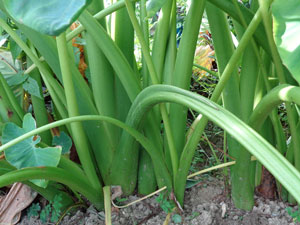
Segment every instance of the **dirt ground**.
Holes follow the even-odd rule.
[[[169,224],[200,225],[294,225],[298,224],[290,217],[286,211],[288,205],[282,202],[278,201],[265,200],[255,196],[255,205],[252,211],[247,211],[236,209],[230,199],[225,196],[223,183],[215,178],[210,178],[187,190],[185,196],[184,212],[181,215],[181,222],[174,223],[171,216]],[[151,198],[143,201],[124,209],[119,209],[113,208],[112,217],[113,225],[155,225],[164,224],[167,214],[161,208],[155,199],[157,196]],[[91,206],[86,210],[77,209],[77,211],[67,214],[60,224],[65,225],[104,225],[104,212],[98,212]],[[38,218],[32,218],[28,219],[24,212],[21,221],[17,224],[22,225],[34,225],[41,224]],[[133,201],[139,198],[136,196],[130,196],[128,202]],[[297,210],[297,205],[292,209]]]

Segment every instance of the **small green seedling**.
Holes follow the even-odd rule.
[[[157,196],[156,200],[160,205],[160,206],[164,212],[168,214],[168,213],[172,212],[173,208],[175,207],[175,203],[171,201],[166,198],[165,194],[161,193],[160,193],[158,197]]]
[[[292,217],[294,222],[300,222],[300,209],[293,211],[294,210],[290,207],[287,207],[286,210],[288,214]]]
[[[57,222],[61,214],[62,202],[61,204],[62,198],[63,197],[59,194],[54,197],[52,201],[50,201],[48,205],[46,205],[41,211],[41,208],[39,203],[33,204],[32,205],[28,210],[28,217],[34,217],[39,216],[42,223],[46,223],[50,217],[50,221],[53,223]]]
[[[182,222],[182,217],[178,214],[174,214],[172,217],[172,221],[176,224],[178,224]]]

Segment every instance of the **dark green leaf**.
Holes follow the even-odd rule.
[[[10,39],[10,51],[12,55],[14,61],[16,60],[19,55],[20,55],[22,51],[21,47],[19,47],[15,41],[11,38]],[[16,33],[25,43],[27,39],[26,36],[22,34],[20,30],[16,30]]]
[[[92,0],[54,0],[50,1],[32,0],[3,0],[4,5],[7,11],[16,21],[25,25],[39,32],[50,35],[57,36],[69,27],[77,18],[84,9]]]
[[[38,167],[49,166],[56,167],[58,164],[60,159],[61,149],[56,147],[38,148],[36,146],[40,141],[39,137],[37,138],[33,136],[5,150],[5,156],[7,161],[18,169],[29,167]],[[23,121],[23,128],[19,127],[13,123],[5,123],[2,133],[2,143],[4,144],[36,128],[36,124],[34,119],[33,119],[31,114],[25,114]]]
[[[300,4],[299,0],[291,0],[287,1],[283,0],[276,0],[272,5],[272,10],[274,21],[274,36],[275,40],[278,50],[283,62],[287,67],[290,71],[292,75],[297,81],[300,85],[300,66],[299,62],[300,52],[300,13]]]
[[[33,203],[29,209],[28,208],[27,214],[28,218],[33,217],[35,217],[39,215],[39,210],[40,212],[41,208],[39,204],[40,203]]]
[[[33,78],[29,77],[24,83],[23,86],[24,90],[25,90],[30,94],[37,97],[42,99],[42,95],[41,97],[40,92],[38,84]]]
[[[147,16],[148,18],[153,17],[156,13],[157,12],[159,11],[168,0],[151,0],[147,1],[147,7],[146,5],[147,12]]]
[[[6,14],[1,10],[0,11],[0,18],[4,20],[5,21],[8,19]]]
[[[26,79],[27,81],[28,75],[23,73],[24,72],[18,72],[18,73],[13,75],[7,76],[7,78],[6,79],[9,86],[13,86],[21,84],[25,82]]]
[[[70,137],[64,132],[62,132],[64,131],[60,132],[60,136],[54,136],[52,141],[52,145],[54,145],[61,146],[62,148],[62,154],[66,154],[69,153],[70,150],[72,146],[72,141]]]

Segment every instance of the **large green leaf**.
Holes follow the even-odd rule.
[[[40,137],[35,137],[33,136],[5,150],[5,156],[7,161],[12,165],[18,169],[29,167],[34,167],[49,166],[56,167],[59,162],[61,154],[61,148],[55,147],[37,148],[36,146],[40,141]],[[35,129],[36,125],[35,121],[31,115],[32,114],[25,114],[23,121],[23,128],[19,127],[13,123],[9,123],[5,124],[3,128],[2,139],[2,143],[4,144],[26,133]]]
[[[277,46],[278,50],[283,62],[287,67],[290,71],[293,77],[300,83],[300,66],[299,62],[300,52],[300,13],[300,0],[291,0],[287,1],[283,0],[275,0],[272,5],[272,9],[274,25],[274,34],[275,42]]]
[[[4,5],[7,11],[14,19],[20,23],[25,25],[39,32],[50,35],[56,36],[68,28],[76,19],[82,11],[92,0],[53,0],[49,1],[35,0],[3,0]]]

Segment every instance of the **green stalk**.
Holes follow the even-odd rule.
[[[113,25],[115,30],[114,33],[114,40],[117,46],[118,46],[130,65],[131,69],[133,69],[134,57],[134,31],[126,8],[118,10],[115,14],[115,22]],[[117,116],[121,121],[125,121],[126,117],[131,105],[131,101],[123,85],[118,76],[115,76],[115,86],[114,88],[116,99]],[[130,1],[130,5],[133,9],[133,3]]]
[[[86,11],[84,11],[79,18],[79,19],[82,24],[86,29],[93,37],[97,44],[103,52],[109,61],[119,77],[131,101],[133,101],[141,89],[139,82],[135,76],[133,71],[128,62],[124,56],[121,51],[114,43],[99,23],[95,20],[91,14]]]
[[[87,176],[87,178],[94,188],[100,192],[102,188],[95,170],[91,156],[89,150],[89,145],[81,123],[72,123],[71,127],[73,138],[77,151],[79,157],[84,170]],[[59,59],[61,68],[63,81],[64,85],[67,102],[67,106],[68,112],[70,117],[77,116],[79,115],[78,107],[74,88],[73,83],[71,70],[70,70],[68,61],[69,57],[67,54],[67,41],[66,43],[65,32],[57,38],[57,46],[59,55]]]
[[[195,52],[195,48],[197,43],[200,26],[205,6],[206,0],[193,0],[184,24],[184,28],[181,39],[177,55],[176,60],[172,82],[172,84],[178,87],[185,89],[189,89],[192,73],[193,61]],[[170,107],[170,119],[171,129],[173,133],[174,140],[177,152],[177,157],[180,157],[181,153],[182,153],[185,141],[185,136],[187,113],[187,109],[182,106],[172,104]]]
[[[281,84],[268,93],[266,96],[264,96],[257,106],[255,108],[250,118],[249,123],[255,130],[259,129],[263,122],[273,109],[283,102],[293,102],[297,104],[298,105],[300,105],[300,88],[298,87],[285,84]]]
[[[24,113],[14,94],[1,73],[0,74],[0,81],[7,96],[8,100],[10,103],[12,107],[17,114],[20,119],[22,120],[24,115]]]
[[[216,77],[219,77],[219,74],[218,73],[208,69],[207,68],[202,66],[195,63],[194,62],[193,66],[205,71],[206,72]]]
[[[169,34],[166,52],[164,66],[163,74],[163,78],[161,83],[166,84],[172,84],[173,74],[176,60],[177,50],[176,30],[177,9],[176,2],[177,1],[173,1],[170,25],[170,29],[169,27],[170,32]]]
[[[161,11],[154,38],[153,42],[152,55],[153,63],[157,72],[158,78],[158,82],[162,84],[163,72],[164,64],[165,60],[165,56],[167,47],[167,43],[169,32],[170,21],[173,3],[175,1],[171,0],[167,0],[167,1],[162,8]]]
[[[156,190],[157,184],[155,176],[155,173],[150,155],[144,150],[142,150],[140,154],[139,162],[138,175],[138,193],[143,194],[141,195],[146,195]],[[140,3],[140,21],[147,48],[149,48],[149,30],[147,14],[146,7],[146,0],[142,0]],[[142,56],[142,67],[141,72],[143,79],[143,88],[147,87],[149,82],[149,72],[147,68],[146,62],[143,53]],[[150,138],[151,133],[149,137],[149,129],[145,129],[145,135]],[[162,151],[162,144],[159,144]],[[160,132],[159,129],[158,132]]]
[[[86,32],[86,46],[88,63],[90,70],[92,91],[96,107],[100,115],[108,116],[112,117],[116,117],[116,105],[114,104],[115,100],[114,85],[114,76],[112,76],[113,72],[114,72],[110,64],[103,53],[94,40],[92,36],[89,32]],[[94,149],[94,153],[97,163],[99,169],[103,179],[105,184],[106,182],[105,177],[107,176],[109,169],[111,165],[115,149],[117,145],[118,135],[116,127],[112,126],[111,124],[103,123],[99,129],[99,135],[101,146],[99,146],[101,150],[97,149]],[[90,13],[95,13],[92,11],[100,10],[104,6],[97,1],[93,1],[96,5],[90,5],[88,9],[89,9]],[[105,21],[101,20],[102,27],[105,27]]]
[[[36,122],[38,127],[45,125],[49,123],[48,119],[48,115],[44,100],[42,97],[42,99],[35,96],[31,96],[31,99],[35,117]],[[37,82],[39,88],[40,96],[43,96],[43,94],[41,78],[39,71],[36,69],[30,72],[30,76]],[[52,136],[50,131],[41,134],[41,138],[43,142],[50,146],[52,143]],[[27,58],[27,65],[29,68],[32,63],[29,58],[28,60]],[[37,56],[37,54],[35,51],[34,47],[32,45],[30,46],[35,55]]]
[[[128,11],[125,15],[116,15],[116,19],[120,16],[120,19],[127,21],[130,20],[132,24],[132,26],[129,22],[130,28],[123,30],[122,41],[124,36],[128,31],[128,29],[131,30],[133,26],[142,48],[143,56],[145,60],[149,74],[152,79],[157,79],[157,77],[152,60],[151,59],[148,46],[145,38],[141,28],[138,23],[132,3],[128,0],[128,1],[124,0]],[[154,128],[157,128],[157,124],[152,122],[153,121],[150,117],[146,121],[147,125],[148,124],[145,128],[145,133],[149,139],[153,141],[156,140],[155,142],[159,149],[161,149],[161,145],[160,136],[159,130]],[[153,184],[155,183],[155,179],[152,174],[145,175],[139,183],[140,188],[139,189],[142,193],[146,194],[154,191],[155,186]],[[140,161],[140,166],[144,168],[146,167],[148,172],[152,173],[151,168],[152,166],[148,157],[147,154],[142,154],[142,164]],[[127,52],[127,58],[130,62],[130,58],[133,58],[133,56],[128,55],[128,53],[133,53],[133,46],[128,50],[128,43],[121,42],[123,51]],[[132,179],[133,181],[135,178],[135,171],[134,167],[135,163],[128,168],[132,168]],[[131,192],[134,182],[131,182],[130,188],[125,192]],[[113,171],[112,180],[118,180]],[[132,34],[132,42],[128,42],[133,44],[133,31]],[[117,24],[120,24],[121,21],[117,21]],[[112,170],[116,171],[113,166]],[[116,36],[118,31],[116,28]],[[113,164],[117,164],[116,160]],[[149,189],[152,185],[153,189]],[[129,148],[132,148],[130,144]],[[127,115],[128,110],[125,114]],[[118,155],[116,158],[119,159]],[[145,189],[142,188],[144,185]],[[128,181],[130,179],[127,177]],[[137,147],[136,145],[133,146]],[[118,39],[115,40],[118,41]],[[124,94],[121,95],[124,96]]]
[[[146,6],[146,0],[141,0],[140,7],[141,7],[140,12],[140,17],[141,25],[145,40],[148,49],[149,47],[149,28],[147,15]],[[147,68],[146,62],[143,53],[142,56],[142,67],[141,71],[143,79],[143,88],[147,87],[149,83],[149,72]]]
[[[175,186],[179,195],[182,195],[178,198],[183,200],[183,195],[182,194],[185,187],[185,183],[180,181],[184,181],[188,174],[190,164],[192,160],[194,153],[196,149],[205,127],[208,121],[207,117],[199,115],[192,125],[188,132],[191,134],[186,143],[182,154],[179,163],[179,168],[176,180],[178,180]],[[219,98],[223,90],[225,85],[229,79],[233,71],[236,67],[245,49],[249,42],[257,27],[260,23],[262,18],[259,10],[255,15],[252,20],[239,43],[238,47],[233,54],[225,68],[223,73],[215,89],[211,98],[211,101],[216,102]]]
[[[111,219],[111,195],[110,186],[107,186],[103,187],[104,196],[104,200],[105,216],[105,223],[106,225],[110,225],[112,224]]]
[[[246,122],[253,108],[254,94],[258,69],[256,58],[250,43],[246,48],[242,60],[242,71],[239,78],[236,68],[227,84],[225,85],[222,96],[225,108],[232,112]],[[229,136],[228,137],[228,150],[230,155],[236,158],[236,165],[230,168],[231,170],[231,179],[232,189],[231,193],[235,206],[242,209],[251,210],[254,204],[254,178],[252,175],[255,173],[250,173],[250,153]],[[214,43],[219,73],[221,74],[226,66],[234,50],[231,35],[226,16],[223,12],[208,2],[206,9]],[[239,31],[238,26],[235,31]],[[248,85],[245,89],[244,85]]]
[[[151,80],[154,84],[158,84],[159,82],[156,69],[155,70],[154,64],[152,60],[150,55],[149,48],[147,48],[147,43],[144,37],[142,30],[136,17],[134,9],[130,1],[131,0],[125,0],[125,2],[131,22],[133,26],[136,33],[138,39],[141,45],[141,49],[148,67],[150,78],[151,76]]]
[[[260,6],[262,9],[261,15],[262,13],[263,20],[267,35],[267,37],[270,47],[272,56],[276,71],[278,77],[281,84],[287,83],[286,82],[286,78],[285,76],[283,67],[280,56],[276,47],[276,45],[273,38],[273,34],[271,24],[272,24],[270,20],[268,11],[271,3],[273,2],[273,0],[263,1],[259,0]],[[293,146],[295,158],[295,167],[296,167],[299,172],[300,170],[300,145],[299,134],[297,131],[297,119],[293,114],[293,110],[291,105],[290,104],[286,104],[287,115],[290,128],[291,134],[293,141]]]
[[[173,1],[171,19],[170,26],[169,30],[170,30],[167,46],[165,58],[162,82],[164,84],[172,84],[174,69],[176,60],[177,50],[176,29],[177,10],[176,1]],[[166,135],[164,135],[165,142],[164,140],[165,158],[166,162],[170,171],[172,170],[172,162],[170,154],[171,152],[168,143]],[[170,107],[170,103],[166,104],[167,110],[169,112]]]
[[[147,67],[148,68],[150,77],[153,84],[158,84],[159,82],[157,72],[155,68],[154,63],[150,55],[150,52],[146,42],[140,26],[135,15],[133,7],[130,3],[129,0],[125,0],[126,5],[131,21],[136,32],[137,37],[139,40],[143,54]],[[173,137],[170,126],[169,119],[165,105],[161,105],[160,108],[161,113],[165,128],[168,143],[170,150],[173,173],[175,175],[178,167],[178,157],[176,154],[176,146],[173,144],[175,143]]]

